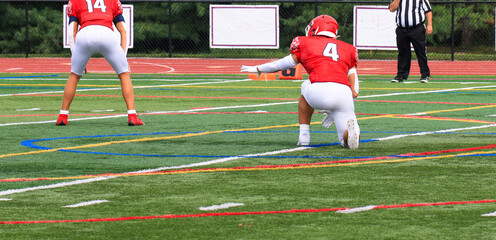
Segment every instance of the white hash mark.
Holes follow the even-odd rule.
[[[241,203],[236,203],[228,202],[230,203],[226,203],[218,205],[214,205],[207,207],[199,207],[198,209],[202,211],[211,211],[215,210],[224,209],[232,207],[242,206],[245,204]]]
[[[87,206],[91,205],[98,204],[105,202],[110,202],[107,200],[95,200],[91,201],[83,202],[76,204],[63,206],[61,207],[70,208],[74,208],[78,207]]]
[[[335,212],[342,213],[353,213],[357,212],[373,210],[376,206],[374,205],[369,205],[369,206],[353,208],[346,209],[344,210],[339,210]]]

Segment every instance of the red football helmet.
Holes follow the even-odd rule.
[[[306,36],[312,36],[321,35],[333,38],[337,38],[338,30],[338,24],[336,20],[332,17],[328,15],[320,15],[312,20],[309,24],[305,29],[305,32]]]

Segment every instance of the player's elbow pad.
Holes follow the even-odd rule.
[[[292,56],[293,55],[288,55],[288,56],[273,62],[263,64],[258,66],[258,70],[261,72],[274,72],[291,68],[297,65]]]
[[[72,53],[74,48],[75,42],[74,36],[73,34],[69,36],[68,37],[69,46],[71,51]],[[78,24],[78,22],[76,21],[71,21],[69,24],[69,29],[74,29],[74,24]]]
[[[358,75],[356,69],[357,68],[351,68],[353,69],[349,69],[347,76],[348,74],[348,76],[352,74],[354,74],[354,78],[355,82],[354,87],[355,85],[355,89],[354,89],[357,94],[359,93],[359,82]]]

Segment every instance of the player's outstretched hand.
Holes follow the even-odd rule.
[[[257,73],[258,73],[258,71],[257,66],[248,66],[242,65],[241,68],[241,72]]]
[[[333,116],[331,111],[327,110],[323,110],[321,111],[320,112],[320,113],[324,113],[325,115],[323,121],[322,119],[322,123],[325,128],[329,128],[332,124],[334,121]]]
[[[257,77],[259,77],[261,73],[258,69],[257,66],[248,66],[242,65],[241,68],[241,72],[256,73],[258,73]]]

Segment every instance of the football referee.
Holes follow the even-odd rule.
[[[398,51],[397,76],[390,82],[403,82],[403,80],[407,80],[410,72],[411,60],[411,53],[410,44],[413,45],[419,64],[421,76],[420,83],[428,83],[430,75],[426,53],[426,34],[430,34],[433,32],[432,23],[432,11],[429,0],[392,0],[389,6],[389,10],[392,12],[396,12],[396,22],[397,26],[396,31],[396,39]],[[427,19],[427,28],[424,24]]]

